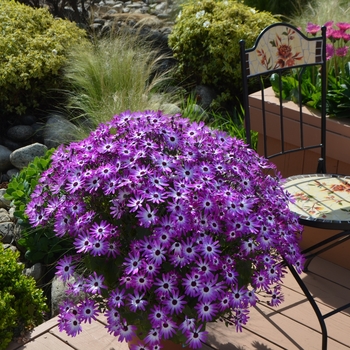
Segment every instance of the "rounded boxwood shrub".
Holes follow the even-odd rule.
[[[40,105],[47,94],[60,86],[59,72],[65,61],[69,47],[82,40],[86,32],[77,27],[75,23],[60,19],[55,19],[46,8],[33,8],[16,2],[12,0],[1,0],[0,23],[0,92],[0,114],[5,114],[11,112],[22,114],[30,107],[36,107]]]
[[[13,338],[19,336],[24,332],[31,329],[37,325],[43,322],[44,313],[49,310],[45,302],[46,300],[41,289],[37,288],[34,279],[26,276],[22,272],[24,266],[17,261],[19,254],[14,252],[10,249],[4,249],[3,245],[0,241],[0,350],[4,350]]]
[[[269,12],[259,12],[254,9],[233,0],[204,0],[185,4],[179,14],[169,39],[169,44],[173,51],[175,57],[178,61],[177,74],[180,79],[186,79],[196,84],[203,84],[211,86],[220,94],[222,100],[233,98],[234,94],[241,89],[241,70],[239,40],[245,39],[247,47],[251,47],[262,30],[278,20]]]

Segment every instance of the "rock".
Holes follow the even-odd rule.
[[[6,209],[10,207],[11,203],[11,201],[4,198],[4,194],[6,193],[6,189],[0,189],[0,208],[4,208]]]
[[[30,126],[35,123],[37,122],[37,118],[34,116],[30,114],[25,115],[21,116],[19,120],[20,120],[20,123],[24,125],[28,125]]]
[[[62,144],[69,142],[75,139],[77,128],[74,124],[69,121],[62,116],[58,114],[50,114],[44,128],[44,143],[49,149],[52,148],[57,147]]]
[[[11,164],[10,160],[11,150],[10,151],[7,147],[0,145],[0,172],[4,172],[11,168]]]
[[[5,208],[0,208],[0,223],[9,222],[11,222],[12,221],[8,212]]]
[[[14,230],[15,226],[13,222],[1,222],[0,225],[0,238],[3,244],[4,243],[12,243],[14,240],[15,234]]]
[[[2,144],[6,147],[12,151],[16,150],[17,149],[22,147],[23,145],[22,143],[14,141],[14,140],[8,138],[4,138]]]
[[[24,273],[26,276],[30,276],[34,278],[37,283],[43,278],[45,271],[44,266],[40,263],[35,263],[34,265],[29,268],[24,269]]]
[[[43,123],[38,122],[33,124],[32,123],[32,127],[34,131],[34,137],[36,141],[36,142],[43,143],[44,137],[44,130],[45,124]]]
[[[51,288],[51,315],[52,317],[56,316],[59,312],[59,305],[65,300],[69,299],[77,302],[79,298],[78,296],[74,298],[72,295],[67,296],[66,292],[67,288],[67,283],[73,283],[77,280],[73,277],[72,277],[65,283],[60,279],[56,276],[55,276],[52,281]]]
[[[17,247],[11,244],[3,244],[3,246],[4,250],[9,249],[11,249],[15,254],[18,250]]]
[[[29,145],[16,150],[15,151],[11,153],[10,158],[11,164],[15,167],[19,169],[23,169],[25,167],[38,156],[39,157],[44,156],[46,152],[49,149],[44,145],[39,143],[36,143]]]
[[[172,115],[175,114],[181,113],[181,107],[180,109],[177,105],[169,103],[167,103],[162,105],[162,109],[164,112],[164,113]]]
[[[19,172],[20,171],[16,168],[15,168],[8,170],[6,173],[6,174],[9,178],[10,179],[14,176],[18,174]]]
[[[8,215],[9,215],[11,221],[14,221],[15,218],[14,213],[16,209],[13,205],[8,211]]]
[[[17,141],[25,141],[32,137],[34,133],[34,131],[32,127],[28,125],[17,125],[12,127],[7,130],[7,136],[11,139]]]
[[[208,109],[213,100],[217,97],[217,95],[213,89],[207,86],[203,85],[199,85],[195,87],[194,91],[196,98],[198,104],[204,109]]]

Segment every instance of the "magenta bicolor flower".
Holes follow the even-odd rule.
[[[336,49],[335,54],[340,57],[345,57],[347,55],[349,48],[348,46],[342,46],[344,47],[340,47]]]
[[[313,35],[313,36],[317,36],[315,35],[321,30],[321,26],[316,24],[314,24],[310,22],[309,21],[306,28],[306,32]]]
[[[326,59],[329,60],[334,56],[335,52],[335,50],[333,44],[326,44]]]
[[[341,31],[345,31],[349,29],[350,29],[350,23],[346,22],[339,22],[335,24]]]

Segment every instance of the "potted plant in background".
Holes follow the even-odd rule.
[[[81,332],[83,322],[93,322],[101,312],[107,317],[107,330],[121,341],[129,341],[131,349],[161,349],[162,340],[171,341],[193,349],[200,348],[207,335],[205,328],[207,322],[223,320],[240,331],[249,318],[249,308],[257,302],[257,291],[264,290],[269,297],[271,305],[279,305],[284,299],[278,284],[284,276],[283,259],[301,271],[303,259],[297,246],[301,230],[296,217],[288,209],[289,198],[282,189],[279,176],[266,175],[266,169],[275,170],[274,166],[251,150],[240,140],[230,137],[224,132],[210,129],[202,123],[195,123],[179,116],[164,115],[159,111],[127,112],[115,116],[109,123],[102,124],[85,139],[60,148],[53,154],[50,168],[43,173],[26,211],[33,226],[53,223],[57,237],[72,239],[72,247],[57,265],[57,273],[68,286],[68,294],[80,297],[78,304],[68,300],[62,307],[59,318],[60,330],[74,336]]]

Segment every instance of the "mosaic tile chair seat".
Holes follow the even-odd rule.
[[[244,40],[240,42],[243,85],[243,103],[245,111],[245,121],[248,145],[251,145],[251,129],[248,90],[251,82],[259,84],[261,93],[261,121],[264,132],[263,141],[264,156],[269,159],[289,153],[302,152],[309,149],[319,153],[319,159],[315,167],[315,173],[296,175],[285,179],[284,187],[294,198],[294,202],[290,204],[290,209],[298,214],[300,223],[306,226],[310,226],[322,229],[339,230],[340,232],[302,251],[306,258],[305,270],[306,272],[313,257],[350,239],[350,177],[326,173],[326,84],[327,78],[326,55],[326,28],[322,28],[322,36],[316,37],[307,37],[295,27],[284,23],[276,23],[264,29],[257,39],[253,47],[246,49]],[[317,143],[313,144],[304,141],[303,107],[301,101],[301,79],[309,67],[313,67],[315,74],[319,74],[320,82],[322,86],[320,128]],[[284,104],[282,86],[282,76],[291,72],[300,79],[295,93],[299,100],[299,145],[294,148],[286,147],[285,136],[288,131],[284,126]],[[271,74],[278,83],[274,88],[279,100],[279,138],[281,142],[279,151],[270,152],[266,130],[267,126],[264,102],[264,88],[269,81]],[[322,333],[322,349],[327,350],[327,329],[325,320],[334,314],[350,307],[350,303],[345,305],[329,314],[322,314],[317,304],[303,281],[293,267],[288,267],[311,304],[318,318]]]

